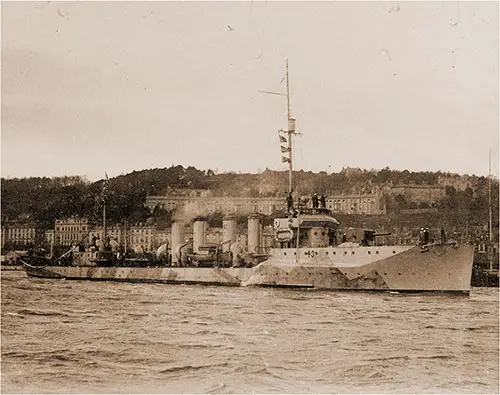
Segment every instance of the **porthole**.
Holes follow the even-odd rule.
[[[368,251],[368,254],[371,254],[371,251]]]
[[[393,250],[394,251],[392,251],[394,255],[395,253],[397,252]]]
[[[401,273],[398,273],[398,275],[401,275]]]
[[[330,252],[326,251],[326,255],[330,254],[328,253]]]
[[[333,255],[336,255],[336,253],[337,252],[333,251]]]
[[[387,273],[384,273],[384,275],[387,275]]]
[[[345,273],[344,271],[344,275],[347,275],[346,271]]]
[[[352,255],[356,254],[355,253],[355,251],[352,251]]]
[[[316,230],[313,234],[315,235],[313,236],[317,236],[318,234],[318,233]]]
[[[287,254],[285,251],[284,253],[285,257]]]
[[[360,276],[360,273],[357,273],[358,276]]]
[[[379,254],[379,251],[377,249],[376,254]]]
[[[344,251],[344,255],[347,255],[347,251]]]
[[[294,252],[294,255],[296,255],[296,252]]]

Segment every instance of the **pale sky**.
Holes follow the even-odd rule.
[[[283,170],[277,130],[286,127],[286,98],[262,94],[259,90],[284,92],[285,58],[289,60],[292,114],[302,135],[294,139],[295,166],[304,170],[336,172],[345,166],[378,169],[448,171],[463,174],[488,175],[488,150],[492,150],[493,173],[498,176],[499,79],[499,4],[495,2],[90,2],[1,2],[1,147],[1,177],[82,175],[94,180],[149,168],[162,168],[178,164],[219,171],[259,172],[266,168]]]

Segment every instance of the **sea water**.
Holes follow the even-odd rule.
[[[470,295],[338,292],[285,289],[243,288],[53,280],[12,276],[2,278],[1,291],[1,393],[382,393],[499,393],[499,314],[497,288],[473,288]]]

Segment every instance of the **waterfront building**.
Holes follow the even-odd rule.
[[[49,247],[55,245],[55,231],[54,229],[50,229],[45,231],[45,237],[44,239],[45,245]]]
[[[106,231],[108,242],[113,241],[117,242],[121,247],[124,243],[124,230],[122,225],[117,225],[109,225],[106,227]],[[89,234],[86,240],[86,245],[90,245],[98,242],[102,242],[104,239],[104,230],[103,226],[95,226],[90,229]]]
[[[154,234],[156,229],[154,226],[141,224],[132,225],[128,231],[126,235],[129,241],[130,248],[138,252],[151,252],[155,249],[153,248],[154,240]]]
[[[2,237],[2,248],[9,246],[13,248],[24,248],[38,244],[43,240],[43,231],[33,222],[9,221],[1,225]]]
[[[158,245],[156,239],[156,227],[151,225],[146,225],[141,223],[137,224],[131,224],[123,223],[117,225],[115,224],[107,226],[106,231],[107,239],[109,243],[113,243],[127,250],[133,250],[137,252],[153,252]],[[104,240],[104,228],[101,226],[96,226],[89,233],[88,244]]]
[[[88,237],[86,238],[87,234],[90,229],[90,224],[87,218],[71,217],[73,218],[61,219],[56,219],[54,230],[54,241],[57,246],[70,246],[74,244],[86,245],[88,242]]]

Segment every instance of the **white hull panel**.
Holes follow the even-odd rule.
[[[285,250],[277,256],[273,256],[253,269],[254,273],[250,279],[242,284],[246,286],[254,285],[269,286],[298,286],[328,289],[396,290],[401,291],[447,291],[468,292],[470,287],[473,253],[473,249],[470,245],[448,246],[437,245],[429,248],[424,252],[418,247],[378,247],[379,254],[372,254],[376,247],[359,247],[345,255],[341,248],[309,249],[313,251],[319,250],[312,259],[310,253],[305,260],[301,250],[298,264],[282,258]],[[332,255],[334,249],[338,254]],[[329,252],[329,259],[325,253]]]

